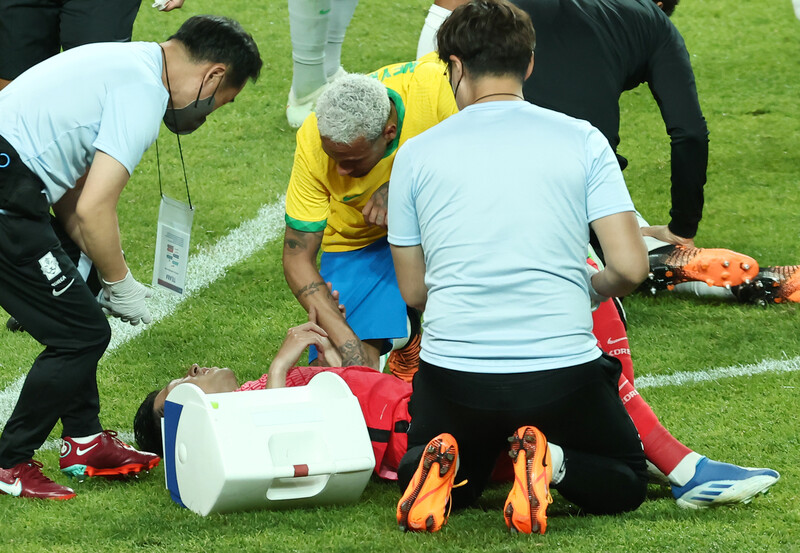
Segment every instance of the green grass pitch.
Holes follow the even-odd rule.
[[[642,393],[670,431],[692,448],[715,459],[780,470],[782,478],[769,494],[747,505],[696,512],[680,510],[665,489],[652,486],[647,501],[634,513],[611,517],[585,517],[556,494],[545,536],[510,536],[500,515],[507,487],[492,487],[476,507],[455,514],[438,535],[405,535],[395,527],[394,508],[400,492],[395,485],[372,480],[357,505],[279,512],[264,511],[200,517],[170,501],[160,467],[148,476],[127,482],[90,481],[74,485],[79,497],[67,502],[42,502],[0,497],[0,550],[5,552],[262,551],[266,552],[433,551],[481,552],[485,551],[800,552],[800,433],[800,374],[793,372],[724,379],[708,383],[645,389]],[[711,133],[706,209],[697,239],[698,246],[732,248],[752,255],[763,265],[800,263],[800,111],[800,25],[788,0],[725,2],[721,0],[683,0],[672,19],[686,39],[695,70],[701,102]],[[247,86],[234,104],[215,113],[201,130],[182,141],[196,209],[192,251],[215,243],[286,191],[295,140],[283,114],[291,77],[291,57],[286,2],[187,0],[184,9],[164,15],[144,2],[134,30],[134,40],[163,41],[189,15],[214,12],[236,18],[255,36],[265,61],[260,82]],[[287,328],[303,321],[304,314],[285,285],[280,264],[281,239],[276,239],[179,306],[174,314],[103,358],[98,373],[104,426],[130,432],[133,413],[145,393],[177,375],[192,362],[234,367],[243,381],[264,373]],[[760,308],[673,296],[634,296],[626,300],[632,349],[638,377],[704,369],[800,356],[800,306],[789,305]],[[669,204],[669,142],[652,95],[644,87],[623,96],[620,152],[631,160],[625,175],[637,207],[651,223],[665,223]],[[344,44],[343,63],[348,70],[366,72],[385,64],[413,59],[428,0],[367,0],[358,7]],[[122,196],[119,209],[124,248],[135,277],[150,282],[159,199],[154,150],[147,152]],[[0,392],[23,375],[41,348],[29,336],[0,332]],[[184,188],[174,139],[166,129],[159,142],[166,193],[179,198]],[[58,452],[52,449],[38,453],[47,475],[64,482],[57,470]]]

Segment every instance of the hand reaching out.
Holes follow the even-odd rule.
[[[682,246],[689,248],[695,247],[693,238],[686,238],[676,235],[669,229],[667,225],[656,225],[658,226],[641,227],[640,230],[643,236],[649,236],[670,244]]]
[[[329,339],[326,332],[314,345],[317,348],[318,358],[322,366],[336,367],[343,366],[341,354]],[[315,327],[324,332],[324,330],[316,324],[316,310],[312,307],[309,313],[309,324],[313,324]],[[344,317],[344,305],[339,305],[340,310]],[[335,292],[335,298],[338,302],[338,292]]]
[[[160,11],[168,12],[174,9],[178,9],[182,7],[184,3],[184,0],[155,0],[152,6],[156,8]]]
[[[102,288],[97,297],[98,302],[106,314],[119,318],[123,321],[135,325],[142,323],[148,324],[152,321],[152,317],[146,304],[145,299],[152,297],[152,290],[135,280],[129,269],[126,276],[119,281],[111,282],[101,279]]]
[[[386,182],[377,189],[372,195],[362,210],[365,221],[369,224],[381,227],[385,229],[388,228],[388,217],[387,219],[389,182]]]
[[[338,308],[342,316],[346,318],[346,309],[344,304],[338,303],[340,297],[338,290],[334,290],[333,287],[332,282],[328,281],[327,285],[334,301],[338,304]],[[309,319],[311,319],[311,313],[309,313]],[[315,317],[315,323],[316,321],[316,315]]]

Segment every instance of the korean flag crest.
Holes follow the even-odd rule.
[[[52,252],[49,252],[39,259],[40,268],[43,274],[48,281],[55,279],[61,272],[60,268],[57,261]]]

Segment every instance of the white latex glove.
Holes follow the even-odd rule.
[[[156,8],[160,11],[168,12],[182,7],[184,0],[155,0],[151,7]]]
[[[594,311],[600,306],[600,304],[609,299],[609,298],[598,293],[593,287],[591,279],[593,275],[601,272],[587,263],[585,275],[591,302],[591,310]]]
[[[152,290],[136,281],[129,270],[124,279],[114,282],[108,282],[101,278],[102,289],[98,295],[98,301],[106,314],[111,315],[136,326],[140,321],[146,324],[151,322],[152,318],[144,300],[152,296]]]

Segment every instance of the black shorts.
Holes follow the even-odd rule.
[[[131,40],[133,24],[142,0],[0,0],[0,78],[11,81],[29,68],[60,52],[81,45],[99,42],[126,42]]]

